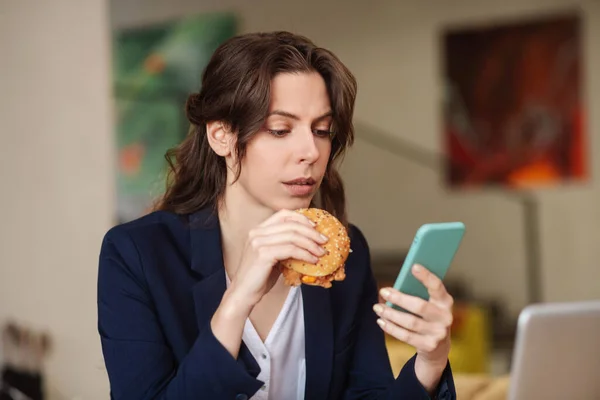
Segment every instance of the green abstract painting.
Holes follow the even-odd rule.
[[[184,111],[184,104],[189,93],[199,90],[201,83],[201,75],[214,51],[222,42],[236,34],[237,24],[235,16],[229,13],[212,13],[182,19],[178,21],[115,32],[113,42],[113,66],[117,146],[117,216],[118,222],[124,222],[138,217],[146,213],[154,200],[164,189],[164,178],[167,164],[163,156],[167,150],[182,141],[189,128]]]

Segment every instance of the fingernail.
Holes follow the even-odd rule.
[[[326,235],[320,234],[320,237],[323,242],[327,242],[328,241],[328,237],[324,236]]]
[[[326,253],[326,251],[323,247],[319,247],[319,250],[322,255]]]
[[[379,304],[376,304],[373,306],[373,310],[378,314],[379,314],[383,311],[383,307]]]
[[[386,323],[385,322],[384,320],[380,319],[379,320],[378,318],[377,323],[380,327],[384,327]]]
[[[390,295],[390,291],[387,289],[381,289],[380,291],[380,295],[384,298],[386,298]]]
[[[315,256],[313,256],[312,259],[313,260],[313,264],[316,264],[319,260],[319,258]]]
[[[423,267],[421,265],[417,264],[416,263],[413,267],[413,271],[419,273],[423,271]]]

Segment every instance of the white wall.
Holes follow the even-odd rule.
[[[0,321],[9,316],[52,330],[57,345],[48,370],[55,398],[107,399],[106,381],[96,330],[95,293],[97,258],[102,233],[110,226],[114,208],[108,25],[119,27],[150,23],[202,11],[231,8],[240,12],[243,31],[285,29],[301,32],[338,53],[360,80],[356,118],[433,151],[439,151],[439,114],[440,89],[438,39],[439,30],[450,24],[480,22],[491,18],[519,16],[581,4],[586,14],[585,47],[589,110],[600,110],[600,46],[595,38],[600,37],[600,4],[596,1],[538,0],[491,2],[460,0],[341,2],[309,0],[301,2],[222,0],[113,0],[109,23],[103,0],[38,2],[19,0],[3,0],[0,9],[0,94],[0,175],[2,179],[0,239]],[[345,167],[352,219],[365,231],[375,251],[391,249],[409,243],[415,228],[425,220],[458,218],[466,220],[470,232],[452,274],[470,277],[480,292],[502,294],[515,312],[524,304],[522,215],[515,204],[490,193],[446,195],[438,186],[438,177],[428,170],[397,159],[359,140]],[[538,194],[542,203],[543,287],[546,300],[558,300],[600,297],[599,276],[593,261],[600,259],[600,248],[595,242],[600,230],[597,204],[600,192],[595,181],[585,187],[543,191]],[[591,114],[589,124],[593,154],[598,153],[599,113]],[[594,177],[598,176],[599,164],[593,160]],[[375,172],[383,173],[379,182],[371,178]]]
[[[107,399],[108,390],[96,327],[96,291],[97,257],[102,236],[111,223],[113,204],[112,144],[109,87],[108,7],[103,0],[66,0],[47,2],[28,0],[2,0],[0,7],[0,131],[0,221],[0,323],[11,317],[37,328],[47,329],[53,334],[55,349],[47,368],[51,394],[53,399]]]

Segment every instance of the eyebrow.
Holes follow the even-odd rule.
[[[301,120],[298,116],[288,112],[280,110],[275,110],[273,111],[266,116],[269,117],[273,115],[277,115],[285,117],[296,120]],[[329,117],[333,116],[333,111],[328,111],[328,112],[316,118],[313,122],[317,122]]]

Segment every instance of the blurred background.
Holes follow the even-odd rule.
[[[529,303],[600,298],[600,271],[595,264],[600,257],[600,191],[598,183],[600,140],[600,0],[507,0],[503,2],[472,0],[369,1],[109,0],[0,0],[0,213],[0,324],[3,328],[1,358],[5,391],[16,390],[51,399],[109,399],[108,384],[96,327],[96,284],[98,255],[102,236],[113,225],[142,215],[162,187],[163,153],[187,133],[182,103],[189,92],[198,90],[201,71],[216,46],[232,35],[253,31],[288,30],[305,35],[335,53],[355,74],[359,87],[355,116],[357,141],[343,165],[351,221],[363,230],[371,246],[374,272],[381,286],[393,283],[417,228],[427,222],[462,220],[468,231],[445,282],[457,301],[451,359],[462,399],[503,398],[509,375],[516,320],[521,309]],[[411,349],[389,339],[390,358],[396,372],[410,355]]]

